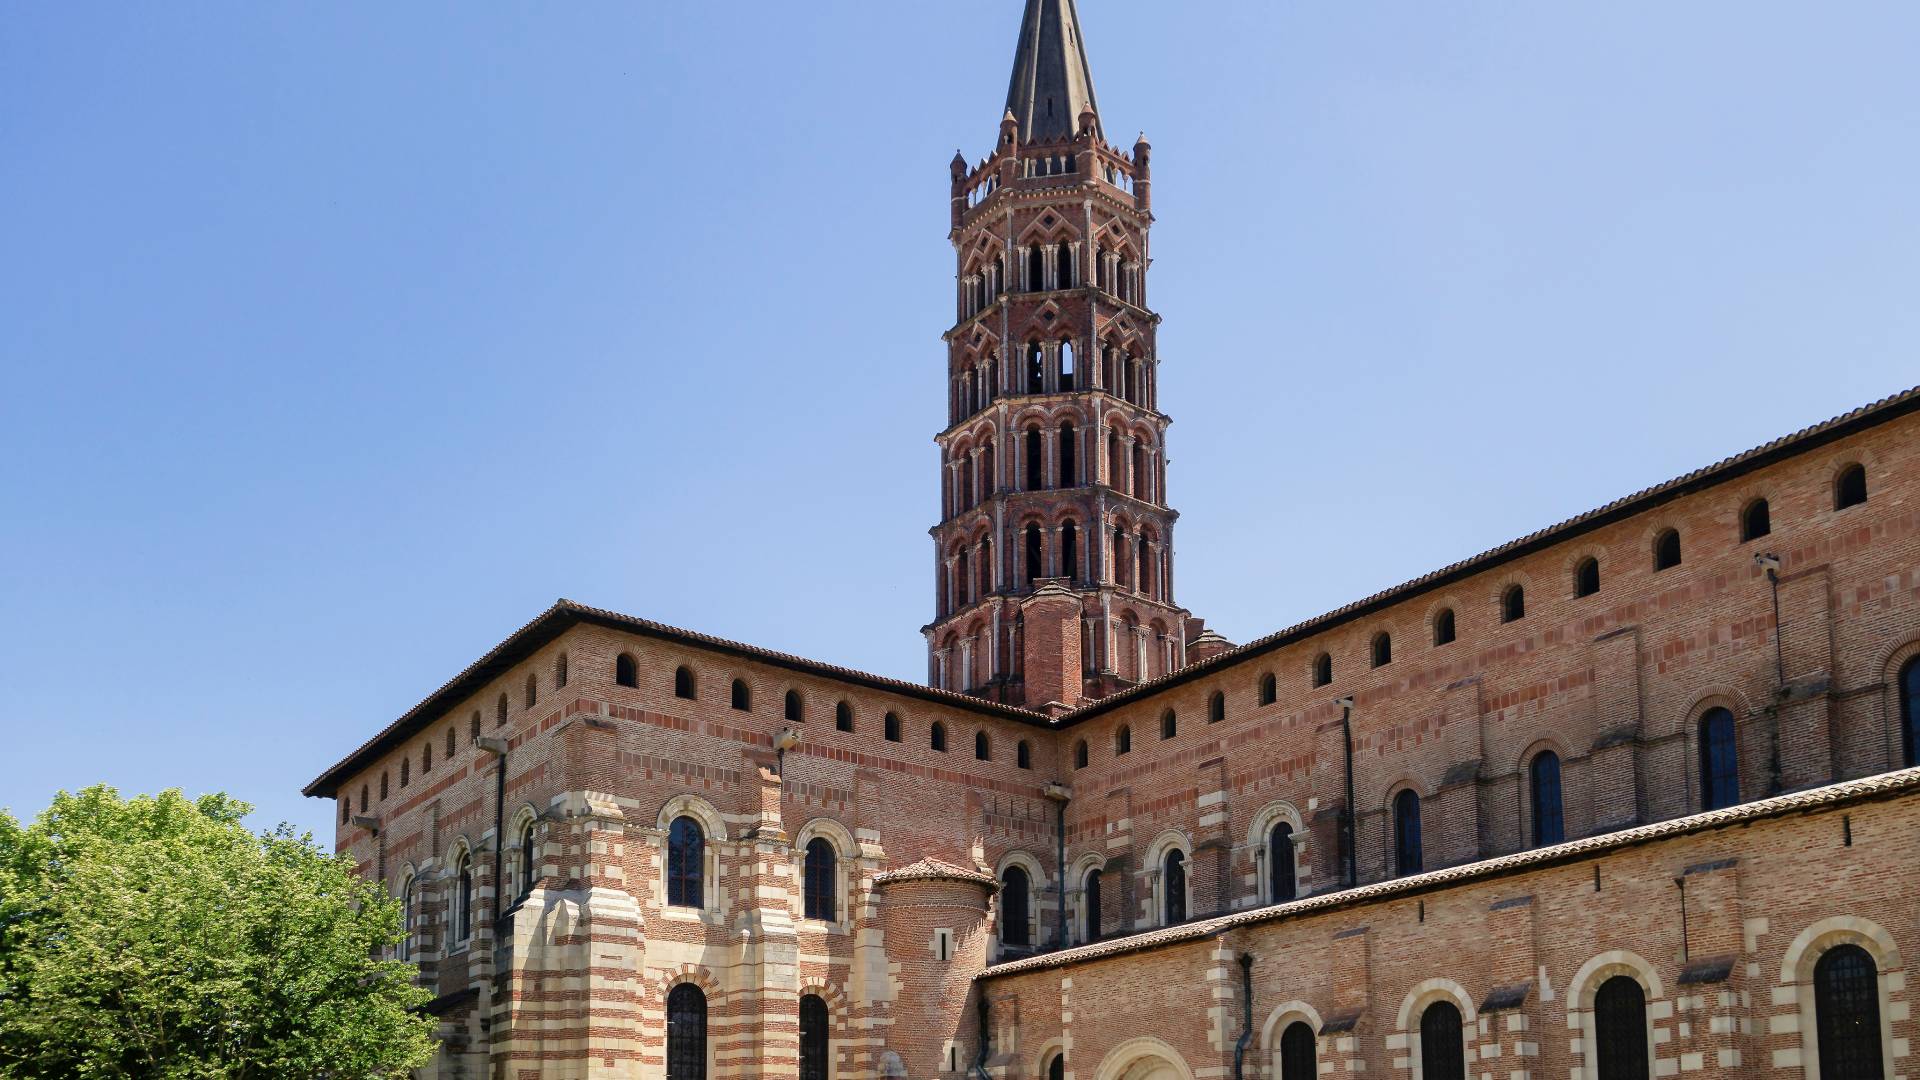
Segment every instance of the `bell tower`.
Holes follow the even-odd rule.
[[[956,323],[946,332],[948,427],[936,436],[941,468],[940,522],[934,529],[936,619],[926,627],[931,684],[1031,708],[1070,707],[1167,673],[1225,646],[1174,600],[1173,512],[1166,494],[1166,415],[1159,411],[1158,316],[1148,306],[1151,148],[1143,136],[1126,152],[1106,140],[1074,0],[1028,0],[996,147],[978,166],[957,154],[951,165],[951,234],[957,265]]]

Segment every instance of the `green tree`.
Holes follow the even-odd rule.
[[[384,957],[402,934],[399,906],[377,884],[356,878],[350,857],[329,855],[287,827],[256,835],[241,822],[251,808],[219,794],[190,800],[177,791],[124,800],[111,787],[61,795],[29,826],[0,810],[0,1078],[399,1078],[432,1057],[432,1021],[412,1011],[431,995],[410,983],[411,967]]]

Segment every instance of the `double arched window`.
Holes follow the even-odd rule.
[[[1734,806],[1740,802],[1735,720],[1731,711],[1721,706],[1707,711],[1700,719],[1698,736],[1703,810],[1714,810]]]
[[[1288,902],[1297,898],[1297,882],[1293,839],[1294,831],[1290,822],[1282,821],[1273,826],[1268,835],[1267,850],[1270,902],[1275,904]]]
[[[1170,927],[1187,921],[1186,882],[1186,857],[1184,852],[1177,847],[1171,849],[1163,856],[1161,869],[1162,907],[1163,924]]]
[[[666,1080],[707,1080],[707,1003],[705,994],[697,985],[682,982],[671,990],[667,999]]]
[[[801,997],[799,1011],[799,1080],[829,1080],[829,1036],[830,1020],[827,1005],[819,995],[808,994]]]
[[[1858,945],[1846,944],[1827,951],[1817,962],[1814,973],[1815,1012],[1820,1077],[1824,1080],[1882,1080],[1884,1074],[1877,966],[1872,956]]]
[[[1031,943],[1030,918],[1030,880],[1027,871],[1018,864],[1006,867],[1001,880],[1001,915],[1000,936],[1003,947],[1014,948],[1028,948]]]
[[[672,821],[668,834],[667,898],[668,906],[698,909],[705,907],[704,875],[706,839],[702,827],[694,818],[683,816]]]
[[[1421,827],[1421,812],[1419,795],[1411,789],[1404,789],[1395,797],[1393,808],[1395,871],[1397,875],[1403,877],[1421,873],[1424,867]]]
[[[1637,980],[1627,975],[1617,975],[1602,983],[1596,995],[1594,1009],[1594,1049],[1599,1080],[1647,1080],[1651,1076],[1648,1046],[1647,1010],[1644,991]]]
[[[1466,1071],[1464,1055],[1462,1014],[1457,1006],[1449,1001],[1441,1000],[1430,1004],[1423,1012],[1420,1023],[1420,1074],[1423,1080],[1466,1080]]]
[[[837,898],[837,853],[831,841],[824,837],[815,837],[806,845],[804,860],[804,916],[809,919],[830,922],[836,921],[838,913]]]
[[[1301,1021],[1295,1021],[1287,1027],[1281,1039],[1279,1080],[1318,1080],[1318,1067],[1315,1035],[1312,1026]]]
[[[1565,837],[1560,758],[1551,751],[1543,751],[1534,757],[1529,766],[1533,847],[1544,847],[1562,843]]]

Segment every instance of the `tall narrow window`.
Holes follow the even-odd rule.
[[[1115,752],[1116,756],[1128,754],[1131,749],[1131,736],[1130,727],[1123,725],[1115,732]]]
[[[975,743],[975,755],[977,761],[991,761],[991,746],[989,737],[985,731],[976,732]]]
[[[1313,686],[1322,687],[1329,685],[1333,679],[1333,668],[1331,655],[1323,653],[1315,660],[1313,668]]]
[[[1027,250],[1027,281],[1026,290],[1030,292],[1038,292],[1044,290],[1044,267],[1041,244],[1034,243]]]
[[[1062,340],[1059,346],[1060,353],[1059,388],[1062,392],[1070,392],[1074,389],[1076,372],[1076,356],[1072,340]]]
[[[538,694],[538,686],[537,679],[533,672],[529,672],[524,682],[523,706],[530,709],[537,704]]]
[[[837,919],[837,853],[831,841],[823,837],[815,837],[806,846],[804,860],[804,916],[809,919],[831,922]]]
[[[705,838],[701,827],[692,817],[676,818],[671,824],[668,837],[667,898],[669,906],[699,909],[705,906],[704,884]]]
[[[1503,622],[1511,623],[1524,618],[1526,613],[1525,595],[1523,587],[1517,584],[1508,588],[1502,596],[1501,608]]]
[[[1446,608],[1435,614],[1433,622],[1433,644],[1437,647],[1453,643],[1457,637],[1457,633],[1455,615],[1452,609]]]
[[[1419,796],[1412,789],[1404,789],[1396,797],[1394,803],[1394,833],[1395,869],[1398,876],[1404,877],[1422,872],[1424,864],[1421,829],[1421,809]]]
[[[403,920],[403,935],[399,947],[399,959],[404,960],[411,960],[415,951],[415,943],[418,924],[417,905],[417,890],[416,878],[409,876],[404,884],[401,893],[401,900]]]
[[[1457,1006],[1447,1001],[1438,1001],[1428,1006],[1421,1018],[1420,1043],[1421,1080],[1465,1080],[1466,1074],[1461,1013]]]
[[[1026,430],[1024,442],[1025,472],[1026,481],[1024,490],[1033,491],[1042,490],[1045,486],[1044,438],[1042,433],[1037,427]]]
[[[1280,1080],[1318,1080],[1318,1067],[1315,1032],[1309,1024],[1296,1021],[1288,1026],[1282,1038],[1280,1050],[1281,1065]]]
[[[1899,680],[1905,766],[1910,767],[1920,764],[1920,657],[1908,662],[1901,671]]]
[[[503,726],[507,723],[509,711],[509,702],[507,694],[502,693],[497,696],[495,711],[496,727]]]
[[[1859,946],[1848,944],[1827,951],[1816,964],[1814,983],[1818,1051],[1821,1080],[1882,1080],[1885,1065],[1882,1056],[1877,966],[1872,956]]]
[[[730,693],[730,700],[731,708],[738,711],[751,711],[751,692],[746,682],[740,679],[736,679],[731,682]]]
[[[1076,432],[1072,424],[1066,423],[1059,430],[1058,441],[1060,488],[1076,488]]]
[[[1723,708],[1712,708],[1702,717],[1699,724],[1700,775],[1704,810],[1714,810],[1736,805],[1740,802],[1735,720],[1730,710]]]
[[[1028,394],[1040,394],[1044,392],[1044,376],[1043,347],[1039,342],[1030,342],[1027,347],[1027,385],[1026,389]]]
[[[638,684],[638,675],[637,662],[631,654],[622,653],[617,656],[615,666],[616,684],[622,687],[637,688]]]
[[[444,752],[445,757],[450,760],[457,752],[456,734],[454,729],[451,725],[446,732]]]
[[[1208,719],[1210,723],[1218,723],[1225,719],[1226,712],[1224,692],[1216,691],[1209,697],[1208,710]]]
[[[1079,579],[1077,531],[1076,525],[1070,521],[1063,524],[1061,528],[1061,576],[1071,581]]]
[[[1646,1080],[1650,1077],[1646,1007],[1644,991],[1638,981],[1622,974],[1608,979],[1597,992],[1594,1010],[1594,1038],[1599,1080]]]
[[[692,700],[696,699],[697,693],[695,677],[691,669],[685,666],[676,668],[674,679],[674,693],[677,698]]]
[[[829,1080],[829,1014],[825,1001],[817,995],[808,994],[801,997],[799,1013],[799,1061],[798,1080]]]
[[[1771,532],[1770,507],[1767,499],[1756,499],[1743,511],[1741,519],[1741,533],[1742,543],[1768,536]]]
[[[455,894],[453,900],[453,918],[455,937],[458,942],[468,942],[473,934],[473,911],[474,889],[473,866],[471,854],[464,851],[458,863],[455,878]]]
[[[569,675],[569,666],[568,655],[563,652],[558,655],[555,662],[554,680],[556,689],[562,689],[567,686]]]
[[[1065,1055],[1056,1053],[1050,1060],[1047,1069],[1047,1080],[1065,1080]]]
[[[1375,669],[1392,663],[1392,651],[1391,638],[1388,633],[1382,632],[1374,637],[1371,651],[1372,665]]]
[[[854,725],[853,712],[850,704],[845,701],[840,701],[835,708],[835,727],[838,732],[850,733],[854,731]]]
[[[1529,766],[1530,777],[1533,842],[1535,848],[1560,844],[1565,839],[1560,760],[1552,751],[1543,751],[1535,756]]]
[[[1102,871],[1098,869],[1088,870],[1085,880],[1083,912],[1084,916],[1083,935],[1083,942],[1088,943],[1098,941],[1102,933],[1101,887],[1102,879]]]
[[[531,892],[538,877],[536,831],[536,822],[528,821],[521,830],[518,841],[518,851],[521,880],[519,884],[518,899],[525,899]]]
[[[1677,530],[1669,529],[1662,532],[1656,539],[1654,549],[1654,571],[1663,571],[1681,565],[1682,559],[1681,538]]]
[[[409,785],[411,773],[411,759],[408,757],[403,757],[400,762],[399,785],[403,790]]]
[[[797,690],[790,690],[785,694],[783,708],[783,716],[788,722],[799,723],[804,722],[804,707],[802,695]]]
[[[1185,853],[1177,848],[1168,851],[1162,860],[1162,876],[1163,924],[1171,927],[1187,921]]]
[[[1836,480],[1835,497],[1836,510],[1842,510],[1866,503],[1868,499],[1868,488],[1866,472],[1863,466],[1856,464],[1845,469]]]
[[[1177,717],[1175,712],[1170,709],[1164,712],[1161,721],[1160,736],[1162,740],[1170,740],[1177,736]]]
[[[433,763],[433,746],[430,739],[422,746],[422,757],[421,772],[423,776],[431,771]]]
[[[1084,739],[1076,742],[1073,753],[1074,769],[1085,769],[1089,763],[1089,743]]]
[[[667,1080],[707,1080],[707,1003],[705,995],[698,987],[690,983],[681,983],[673,988],[667,998],[666,1073]]]
[[[1020,740],[1016,747],[1016,764],[1018,769],[1027,770],[1032,769],[1031,744],[1026,740]]]
[[[1270,902],[1278,904],[1294,900],[1297,896],[1297,882],[1293,839],[1294,833],[1290,823],[1283,821],[1273,826],[1268,837],[1267,850]]]
[[[384,802],[389,796],[389,775],[385,772],[381,772],[379,784],[380,782],[379,797]]]
[[[1589,557],[1579,563],[1575,570],[1574,595],[1581,598],[1595,595],[1600,591],[1601,583],[1599,562],[1597,558]]]
[[[936,721],[931,725],[929,740],[930,748],[937,752],[947,752],[947,732],[944,724]]]
[[[883,726],[883,734],[886,741],[898,743],[903,740],[901,722],[896,714],[889,712],[884,715]]]
[[[1043,555],[1041,530],[1039,524],[1029,524],[1025,531],[1025,578],[1029,585],[1044,574],[1042,563]]]
[[[1261,706],[1267,706],[1275,704],[1277,700],[1277,677],[1271,673],[1266,673],[1261,678],[1259,682],[1258,701]]]
[[[481,727],[480,711],[476,708],[469,716],[469,743],[476,743],[480,737]]]
[[[1000,934],[1003,947],[1024,948],[1030,945],[1030,879],[1024,868],[1014,865],[1005,870],[1001,883],[1001,919]]]

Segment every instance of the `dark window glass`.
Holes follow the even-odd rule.
[[[1186,873],[1184,852],[1176,848],[1168,852],[1163,859],[1163,916],[1165,925],[1177,925],[1187,920],[1186,896]]]
[[[1868,499],[1867,479],[1864,467],[1854,464],[1842,472],[1836,484],[1836,509],[1842,510],[1866,503]]]
[[[1743,513],[1741,534],[1743,542],[1757,539],[1769,535],[1771,531],[1769,502],[1764,499],[1759,499],[1749,505]]]
[[[694,984],[682,983],[670,991],[667,1002],[667,1080],[707,1080],[707,1003],[704,993]]]
[[[1030,900],[1030,883],[1028,873],[1020,866],[1009,866],[1003,874],[1001,893],[1001,923],[1000,930],[1002,944],[1009,947],[1023,948],[1029,946],[1031,938],[1029,922]]]
[[[837,876],[837,854],[831,842],[823,837],[817,837],[809,842],[805,850],[804,875],[804,913],[806,918],[831,922],[837,918],[836,880]]]
[[[1681,540],[1678,531],[1670,529],[1664,532],[1655,540],[1654,570],[1661,571],[1678,566],[1682,563]]]
[[[1439,1001],[1428,1006],[1421,1018],[1420,1044],[1421,1072],[1423,1080],[1466,1080],[1461,1012],[1456,1005],[1446,1001]]]
[[[1436,614],[1433,624],[1433,640],[1435,646],[1442,646],[1454,642],[1457,637],[1456,622],[1454,612],[1450,609],[1444,609]]]
[[[1531,807],[1533,819],[1533,841],[1536,848],[1562,843],[1565,838],[1560,759],[1552,751],[1536,754],[1530,765],[1531,795]]]
[[[1031,756],[1031,746],[1028,741],[1022,740],[1016,746],[1016,764],[1019,769],[1028,770],[1032,769]]]
[[[1600,1080],[1646,1080],[1650,1076],[1644,991],[1636,980],[1627,976],[1615,976],[1604,983],[1597,993],[1594,1014],[1598,1072]]]
[[[740,711],[751,711],[751,692],[744,680],[736,679],[731,683],[730,692],[730,702],[732,709]]]
[[[853,714],[851,706],[846,702],[842,701],[836,705],[835,714],[835,722],[836,730],[843,732],[852,732],[854,728]]]
[[[1876,964],[1870,954],[1856,945],[1841,945],[1824,954],[1815,967],[1815,1000],[1820,1073],[1822,1080],[1882,1080],[1884,1073]]]
[[[1380,633],[1374,638],[1372,644],[1372,666],[1376,668],[1388,665],[1392,660],[1392,651],[1390,634]]]
[[[1160,736],[1162,740],[1168,740],[1174,738],[1177,734],[1177,718],[1174,710],[1167,710],[1162,714]]]
[[[1273,705],[1277,700],[1277,679],[1273,674],[1269,673],[1262,676],[1260,681],[1258,699],[1261,706]]]
[[[616,659],[616,682],[618,686],[634,688],[638,685],[637,663],[634,657],[629,654],[622,653]]]
[[[889,712],[884,715],[883,725],[884,731],[884,738],[888,741],[897,743],[902,741],[902,734],[901,723],[897,715]]]
[[[1712,810],[1733,806],[1740,802],[1734,715],[1726,708],[1713,708],[1701,718],[1699,729],[1699,746],[1703,809]]]
[[[1076,743],[1074,750],[1074,768],[1083,769],[1087,767],[1089,762],[1089,745],[1085,740],[1081,740]]]
[[[1102,923],[1101,896],[1102,871],[1095,869],[1088,872],[1085,881],[1083,941],[1092,942],[1100,940]]]
[[[1208,707],[1208,718],[1210,723],[1216,723],[1225,719],[1225,700],[1224,693],[1217,691],[1210,696]]]
[[[1286,822],[1280,822],[1273,827],[1268,837],[1268,859],[1271,903],[1282,903],[1297,899],[1297,887],[1292,825]]]
[[[829,1015],[824,999],[812,994],[801,997],[799,1013],[799,1080],[829,1080]]]
[[[937,752],[947,752],[947,734],[943,723],[935,722],[930,729],[930,748]]]
[[[1131,738],[1130,727],[1122,726],[1115,733],[1115,752],[1116,756],[1129,753],[1131,749]]]
[[[1329,654],[1323,654],[1316,659],[1314,666],[1313,677],[1314,686],[1319,687],[1329,685],[1333,678],[1332,660]]]
[[[1280,1080],[1317,1080],[1318,1070],[1314,1030],[1305,1022],[1293,1022],[1287,1029],[1282,1039]]]
[[[1503,622],[1513,622],[1525,618],[1526,611],[1524,590],[1522,586],[1513,585],[1503,594],[1502,603],[1502,616]]]
[[[679,817],[670,825],[667,880],[668,904],[675,907],[704,908],[704,833],[699,824],[691,817]]]
[[[1423,872],[1420,801],[1418,795],[1409,788],[1397,794],[1394,803],[1394,819],[1396,871],[1399,876],[1406,876]]]
[[[976,759],[982,761],[991,761],[991,748],[989,736],[984,732],[976,732],[974,752]]]
[[[1920,658],[1907,662],[1900,675],[1900,697],[1903,722],[1904,761],[1908,768],[1920,763]]]
[[[1577,566],[1575,574],[1575,597],[1587,597],[1599,593],[1601,584],[1599,560],[1590,557],[1584,560]]]

